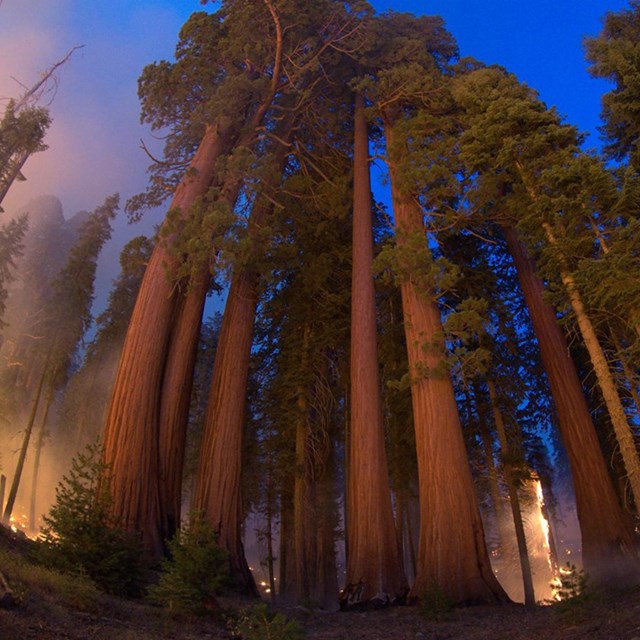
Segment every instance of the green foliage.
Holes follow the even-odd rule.
[[[28,228],[28,219],[26,215],[22,215],[6,224],[0,225],[0,330],[5,324],[2,319],[5,311],[8,294],[7,288],[7,284],[14,279],[15,260],[22,255],[24,245],[23,241]]]
[[[620,160],[631,154],[633,164],[637,167],[640,160],[638,141],[640,133],[640,1],[631,0],[629,7],[616,12],[610,12],[606,14],[602,31],[597,37],[587,38],[585,42],[587,60],[591,63],[589,71],[594,77],[607,79],[615,84],[614,88],[602,97],[602,116],[605,123],[602,129],[606,136],[608,143],[606,150],[613,158]]]
[[[227,584],[229,577],[229,569],[228,554],[217,544],[217,536],[212,527],[199,516],[192,513],[190,520],[169,544],[170,558],[164,559],[162,564],[163,572],[158,584],[149,588],[149,596],[150,600],[167,608],[171,613],[185,613],[202,614],[210,610],[215,601],[215,597]]]
[[[242,611],[238,619],[231,624],[232,637],[244,640],[302,640],[305,636],[304,632],[297,621],[287,618],[284,614],[270,611],[266,604],[261,604],[250,609]]]
[[[551,585],[556,592],[556,597],[559,602],[571,600],[580,597],[585,598],[588,594],[588,577],[583,570],[578,571],[575,565],[567,562],[564,568],[560,570],[558,582]]]
[[[594,597],[594,592],[588,587],[588,577],[583,570],[578,571],[575,565],[568,562],[560,569],[559,578],[550,585],[555,591],[556,600],[552,601],[555,613],[565,622],[574,623],[587,616],[589,609]]]
[[[140,591],[141,573],[141,549],[137,538],[117,526],[111,515],[112,500],[108,487],[107,468],[101,460],[101,449],[95,445],[90,445],[72,461],[71,470],[63,478],[56,489],[56,500],[48,515],[44,518],[45,526],[42,531],[38,556],[44,563],[62,571],[87,575],[101,588],[110,593],[129,595],[138,595]]]
[[[12,99],[7,106],[0,122],[0,203],[13,182],[19,175],[20,170],[25,160],[33,153],[47,149],[42,140],[51,122],[47,108],[29,106],[20,108]]]
[[[431,582],[427,587],[419,602],[419,606],[420,614],[426,619],[433,622],[442,622],[450,618],[452,614],[454,606],[454,602],[446,593],[439,583]]]

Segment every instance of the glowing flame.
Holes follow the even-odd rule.
[[[538,501],[540,526],[544,535],[543,546],[546,552],[546,555],[549,567],[553,573],[555,573],[551,558],[550,533],[550,526],[548,521],[544,514],[544,506],[545,508],[544,497],[541,483],[538,478],[534,483],[537,501]]]
[[[34,539],[38,536],[34,535],[30,535],[29,522],[27,514],[16,515],[12,514],[9,519],[9,526],[11,530],[15,533],[20,533],[25,535]]]

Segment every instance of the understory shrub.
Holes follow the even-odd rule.
[[[111,515],[112,500],[108,487],[107,468],[102,460],[100,446],[90,445],[72,461],[71,468],[56,488],[56,500],[48,515],[44,519],[45,525],[41,531],[38,559],[48,565],[65,572],[85,574],[106,592],[119,595],[134,596],[140,595],[142,580],[142,550],[138,538],[117,526]]]
[[[149,588],[148,596],[151,601],[164,606],[174,613],[191,613],[199,615],[216,608],[216,597],[229,581],[229,567],[228,554],[217,543],[217,536],[212,527],[199,516],[192,514],[188,522],[169,544],[169,558],[163,560],[161,577],[158,583]]]

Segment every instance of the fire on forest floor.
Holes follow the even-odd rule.
[[[367,612],[331,613],[301,608],[288,609],[284,612],[300,621],[307,640],[580,640],[640,640],[640,589],[623,593],[592,594],[587,599],[527,609],[520,605],[484,606],[455,609],[438,621],[426,619],[417,607],[398,607]],[[220,599],[221,609],[204,618],[175,618],[141,601],[124,600],[106,595],[69,580],[44,574],[28,564],[23,557],[25,540],[9,544],[0,539],[0,569],[18,596],[18,605],[10,609],[0,609],[0,639],[9,640],[229,640],[231,636],[223,620],[223,610],[234,611],[250,606],[254,603],[238,599]],[[23,564],[18,577],[14,562]]]

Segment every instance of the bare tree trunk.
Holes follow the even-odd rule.
[[[543,298],[543,284],[514,228],[503,226],[502,230],[515,265],[539,346],[559,421],[560,430],[570,463],[576,498],[577,513],[581,525],[583,566],[595,585],[617,584],[637,584],[640,564],[629,524],[620,507],[602,453],[579,379],[564,336],[557,322],[555,311]]]
[[[248,372],[256,304],[256,290],[253,275],[241,274],[234,278],[229,291],[215,357],[214,368],[205,421],[194,499],[194,506],[214,528],[219,533],[219,544],[228,551],[233,578],[237,586],[251,595],[259,596],[254,580],[245,558],[242,540],[242,524],[243,520],[241,496],[242,436]]]
[[[6,488],[6,482],[7,478],[4,474],[0,474],[0,513],[2,513],[4,508],[4,500]]]
[[[235,270],[226,302],[210,388],[198,469],[194,505],[220,534],[219,542],[229,553],[234,581],[247,593],[258,596],[258,592],[244,556],[241,536],[242,516],[241,502],[242,438],[251,349],[258,294],[259,274],[251,268],[240,267]],[[276,133],[279,143],[274,152],[274,183],[262,187],[265,193],[278,187],[286,164],[296,114],[292,112],[282,120]],[[273,212],[273,203],[258,196],[248,222],[248,235],[251,242],[251,254],[256,255],[259,250],[261,228]]]
[[[3,523],[9,523],[15,502],[20,483],[25,460],[39,405],[42,392],[47,375],[48,364],[46,363],[38,384],[33,402],[31,411],[27,425],[25,430],[22,444],[13,477],[3,516]]]
[[[198,281],[192,281],[189,289],[181,299],[170,340],[160,398],[159,427],[159,476],[160,524],[163,540],[170,540],[180,528],[183,471],[187,430],[193,378],[203,311],[210,278],[208,267],[206,273],[200,274]]]
[[[33,469],[30,501],[29,524],[31,531],[37,531],[36,522],[36,503],[41,454],[44,444],[46,432],[46,426],[51,405],[53,400],[54,390],[52,385],[50,385],[46,396],[44,410],[41,420],[36,443],[35,455]]]
[[[270,597],[272,604],[276,603],[277,596],[274,567],[275,556],[274,555],[274,536],[273,525],[275,510],[276,500],[272,464],[270,462],[267,481],[268,483],[266,498],[266,533],[265,531],[267,546],[267,563],[270,593]]]
[[[300,385],[297,392],[298,414],[296,427],[295,450],[294,503],[295,578],[295,595],[297,602],[301,604],[309,601],[312,587],[316,580],[316,551],[315,547],[317,528],[314,488],[312,482],[312,472],[309,451],[310,428],[309,424],[310,410],[308,398],[309,390],[308,385]],[[303,342],[300,357],[302,372],[308,373],[310,360],[309,356],[311,329],[308,323],[303,330]]]
[[[531,568],[522,516],[520,501],[518,493],[518,487],[511,460],[511,454],[502,413],[499,407],[496,389],[493,380],[489,379],[487,382],[494,420],[500,444],[502,464],[505,471],[510,504],[516,536],[524,589],[524,604],[532,608],[536,602]]]
[[[317,548],[316,555],[317,577],[315,585],[312,585],[312,599],[324,610],[334,611],[338,609],[338,580],[336,562],[335,537],[336,523],[337,518],[334,491],[335,466],[333,458],[333,452],[329,450],[323,473],[316,483],[317,503],[316,511],[318,515],[319,530],[317,537]]]
[[[128,530],[141,532],[146,549],[155,555],[161,554],[163,549],[158,485],[160,396],[173,327],[181,294],[167,276],[175,269],[176,262],[171,250],[171,238],[156,245],[146,270],[128,328],[114,385],[104,436],[104,459],[110,469],[114,516]],[[205,195],[216,173],[216,160],[228,150],[231,125],[229,120],[207,127],[199,147],[172,200],[171,210],[178,209],[185,220],[189,215],[191,207],[197,199]]]
[[[293,491],[291,487],[281,492],[279,551],[279,578],[280,582],[278,594],[280,603],[285,603],[289,604],[293,602],[293,597],[295,580],[294,576],[295,558],[295,549],[293,533]]]
[[[421,521],[417,576],[410,593],[411,598],[420,598],[432,585],[438,585],[454,602],[507,602],[508,597],[493,574],[489,559],[452,382],[443,360],[445,351],[441,316],[431,291],[420,291],[414,283],[410,268],[401,265],[401,290],[409,365],[418,465]],[[401,252],[408,242],[420,237],[424,252],[429,252],[420,207],[411,197],[402,193],[399,186],[401,182],[395,159],[393,122],[385,122],[388,158],[397,241]]]
[[[342,595],[343,606],[347,607],[369,602],[392,603],[402,600],[406,594],[407,585],[398,551],[398,543],[392,508],[385,446],[377,352],[376,314],[373,275],[373,250],[372,209],[368,152],[368,137],[363,95],[357,93],[355,100],[353,239],[351,340],[351,419],[347,497],[349,555],[347,565],[346,587]]]

